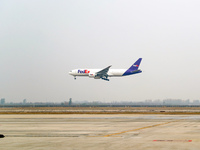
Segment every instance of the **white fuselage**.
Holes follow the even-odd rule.
[[[100,71],[102,69],[76,69],[71,71],[70,70],[69,74],[75,76],[89,76],[90,74],[94,74]],[[125,73],[126,69],[109,69],[108,74],[107,72],[108,76],[109,77],[119,77],[123,75]]]

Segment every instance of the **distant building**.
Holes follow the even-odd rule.
[[[180,99],[165,99],[164,101],[163,99],[163,104],[168,105],[183,105],[184,103],[183,104],[184,101]]]
[[[153,102],[154,105],[160,105],[164,103],[159,99],[155,100]]]
[[[200,101],[198,100],[193,100],[193,104],[197,105],[200,104]]]
[[[25,98],[23,101],[23,104],[26,104],[27,102],[27,100]]]
[[[72,105],[72,98],[70,98],[69,101],[69,106]]]
[[[152,100],[145,100],[145,104],[152,104]]]
[[[1,98],[0,104],[2,105],[5,104],[5,98]]]
[[[61,103],[61,105],[65,105],[65,106],[69,104],[67,103],[69,102],[65,101]]]
[[[188,98],[187,100],[183,100],[184,105],[189,105],[190,104],[190,100]]]

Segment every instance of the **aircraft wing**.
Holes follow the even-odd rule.
[[[102,77],[102,76],[106,76],[108,71],[110,70],[108,69],[112,66],[111,65],[101,70],[96,73],[98,77],[99,76]]]

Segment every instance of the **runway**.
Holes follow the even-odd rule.
[[[0,138],[0,149],[5,150],[9,150],[13,149],[18,150],[25,150],[29,149],[34,150],[45,150],[47,149],[52,150],[56,149],[79,150],[87,149],[102,150],[102,149],[109,150],[125,150],[123,149],[130,150],[135,149],[139,150],[150,149],[156,150],[165,149],[199,149],[200,139],[200,116],[196,115],[146,115],[124,114],[106,115],[73,114],[69,115],[0,115],[0,134],[4,134],[5,138]]]

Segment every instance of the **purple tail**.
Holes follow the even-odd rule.
[[[141,62],[142,58],[139,58],[127,71],[122,75],[124,76],[133,74],[140,73],[143,71],[139,70],[138,69]]]

